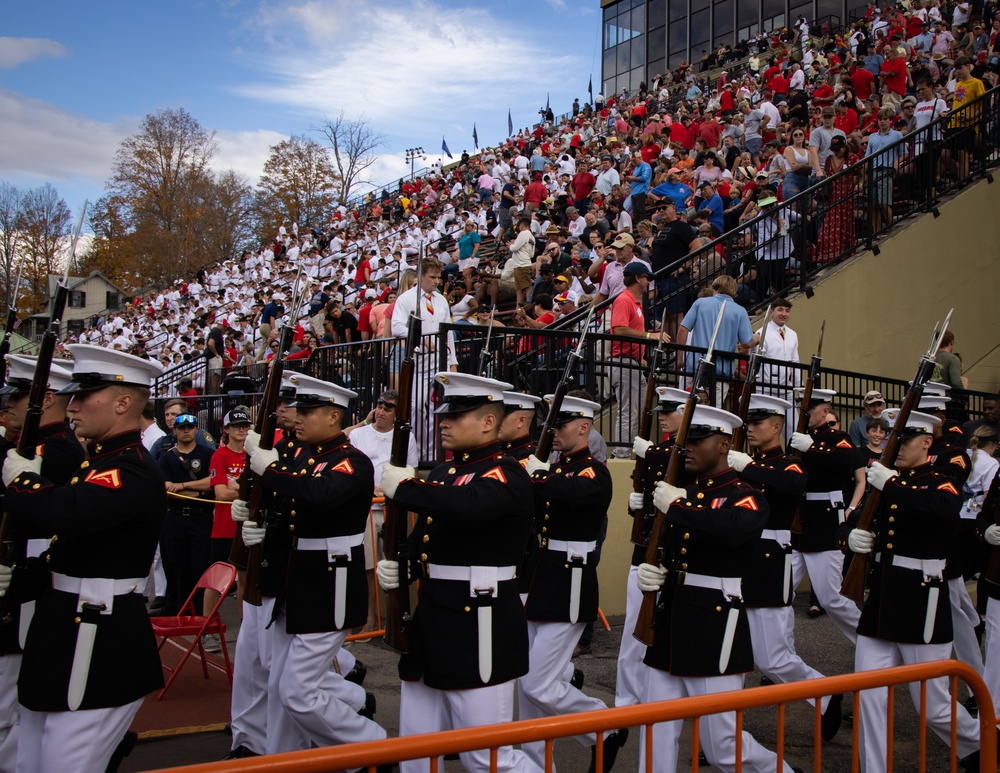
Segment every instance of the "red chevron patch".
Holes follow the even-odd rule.
[[[354,473],[353,467],[350,463],[348,459],[344,459],[336,464],[331,470],[335,472],[339,472],[351,475]]]
[[[798,463],[789,464],[785,469],[786,472],[794,472],[800,474],[805,474],[803,469]]]
[[[961,469],[965,469],[967,465],[966,464],[966,458],[962,455],[956,455],[949,460],[949,463],[958,467]]]
[[[580,472],[578,476],[592,479],[596,479],[596,473],[592,467],[588,467]]]
[[[499,467],[495,467],[482,475],[481,477],[487,479],[493,479],[505,484],[508,483],[502,471]]]
[[[750,496],[747,496],[734,503],[734,507],[739,507],[754,511],[759,511],[759,507],[754,497]]]
[[[117,468],[110,470],[98,471],[94,470],[90,471],[83,481],[109,488],[116,489],[121,488],[120,472]]]
[[[835,447],[840,448],[852,449],[853,447],[848,439],[843,439],[837,443]]]
[[[948,482],[938,485],[936,490],[945,491],[959,497],[959,493],[955,486],[951,482]]]

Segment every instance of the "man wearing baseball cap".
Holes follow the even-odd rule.
[[[3,467],[4,507],[9,517],[42,529],[51,537],[47,563],[52,585],[38,600],[25,642],[17,696],[22,707],[17,769],[76,771],[104,770],[147,693],[164,685],[160,661],[142,595],[166,512],[166,493],[162,475],[141,441],[141,414],[149,398],[151,382],[163,370],[159,364],[107,348],[80,344],[68,347],[74,358],[72,381],[58,393],[72,395],[67,410],[80,435],[88,438],[88,456],[66,484],[58,485],[43,476],[41,455],[28,461],[10,449]],[[0,590],[6,591],[11,570],[0,568]],[[87,738],[87,743],[62,743],[51,739]]]

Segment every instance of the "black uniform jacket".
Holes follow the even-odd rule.
[[[809,476],[805,492],[840,492],[842,497],[843,490],[849,481],[853,480],[855,457],[855,450],[847,434],[824,424],[808,431],[814,442],[802,458]],[[793,534],[792,539],[793,548],[802,552],[822,552],[836,549],[837,533],[847,504],[834,505],[828,500],[808,500],[803,497],[801,505],[802,534]]]
[[[52,537],[47,563],[52,572],[79,578],[138,579],[148,576],[165,515],[167,498],[162,473],[142,444],[139,430],[90,443],[86,459],[66,485],[57,485],[34,473],[23,473],[10,483],[3,502],[9,514]],[[143,584],[135,592],[114,596],[111,614],[84,613],[88,621],[96,621],[97,630],[82,709],[114,707],[129,703],[164,685],[160,660],[142,593]],[[67,694],[80,620],[77,594],[50,589],[39,599],[27,638],[18,687],[19,701],[34,712],[67,710]]]
[[[477,609],[483,604],[492,608],[492,669],[489,684],[500,684],[524,675],[528,669],[527,625],[515,580],[498,582],[496,598],[488,595],[471,596],[469,582],[433,579],[427,573],[427,565],[516,567],[531,529],[533,501],[530,479],[521,464],[501,452],[498,442],[457,453],[455,459],[435,467],[425,482],[415,479],[400,482],[394,500],[398,506],[417,513],[417,521],[410,535],[412,557],[409,581],[421,580],[418,602],[413,615],[409,653],[400,657],[399,677],[410,682],[422,678],[428,686],[438,689],[465,689],[485,686],[479,675]]]
[[[643,460],[642,473],[642,483],[644,499],[644,509],[641,514],[634,511],[630,514],[634,517],[643,517],[643,535],[647,542],[655,520],[656,512],[652,497],[657,482],[665,481],[671,453],[674,443],[674,438],[669,436],[660,443],[648,450]],[[694,483],[694,477],[684,471],[683,458],[679,462],[679,474],[676,486],[685,487]],[[631,566],[637,566],[645,561],[646,546],[634,545]]]
[[[374,491],[374,470],[369,457],[349,444],[346,434],[342,433],[321,443],[310,446],[299,455],[300,464],[285,464],[281,458],[264,472],[261,482],[264,486],[288,497],[288,531],[293,541],[288,563],[287,591],[285,600],[286,628],[289,634],[321,633],[363,626],[367,618],[368,584],[363,546],[360,541],[345,554],[331,554],[328,550],[300,549],[300,540],[362,535],[366,529]],[[347,567],[346,613],[343,626],[338,628],[336,621],[337,567]]]
[[[0,654],[16,653],[21,651],[18,639],[21,604],[39,598],[51,585],[50,570],[44,553],[27,558],[28,540],[49,540],[52,534],[35,524],[11,518],[10,533],[14,550],[15,570],[11,585],[5,597],[5,612],[0,630]],[[83,447],[64,420],[39,428],[35,454],[42,458],[41,477],[58,485],[66,484],[85,458]],[[0,449],[0,460],[6,457],[7,449],[15,446],[8,443]]]
[[[755,453],[752,460],[740,474],[740,478],[763,494],[768,503],[769,517],[764,528],[779,531],[789,529],[807,483],[808,475],[801,459],[784,455],[779,446],[761,453]],[[761,539],[751,550],[750,563],[743,577],[743,597],[747,607],[774,607],[790,605],[794,595],[790,586],[786,595],[784,586],[786,557],[791,554],[791,547],[781,545],[772,539]],[[790,574],[787,581],[791,584]]]
[[[518,586],[520,594],[528,594],[538,557],[538,544],[537,533],[533,520],[531,533],[527,541],[524,553],[518,565]],[[522,467],[526,467],[528,457],[534,452],[535,442],[530,436],[526,435],[512,441],[501,443],[501,449],[503,453],[519,462]]]
[[[768,505],[763,496],[748,484],[740,481],[735,470],[728,469],[715,477],[702,479],[687,489],[687,498],[676,501],[665,515],[669,526],[661,537],[664,550],[664,564],[670,571],[660,594],[655,620],[653,647],[648,647],[644,662],[649,666],[668,671],[673,675],[706,677],[753,671],[753,659],[748,621],[743,601],[738,595],[727,597],[721,590],[684,585],[688,573],[721,578],[741,578],[748,567],[750,555],[768,518]],[[724,671],[720,672],[719,665],[731,609],[738,615],[730,657]]]
[[[941,437],[935,437],[929,452],[929,461],[935,470],[951,479],[955,484],[957,489],[961,492],[972,471],[970,460],[963,447],[955,444],[964,437],[959,424],[951,426],[951,431],[944,429]],[[960,542],[960,531],[965,531],[974,532],[973,521],[962,522],[961,517],[950,540],[946,578],[951,579],[962,577],[966,571],[970,579],[980,567],[963,567],[963,553]],[[953,431],[957,428],[957,434]]]
[[[278,614],[284,609],[288,561],[292,543],[292,534],[288,528],[289,496],[266,488],[262,493],[262,505],[264,509],[264,520],[267,529],[260,553],[261,562],[258,577],[258,582],[262,596],[276,598],[274,614]],[[307,444],[298,442],[292,437],[285,436],[273,446],[279,453],[279,466],[294,470],[309,457]]]
[[[569,622],[570,592],[573,567],[564,551],[552,549],[550,540],[588,542],[596,542],[611,501],[613,488],[611,476],[604,464],[595,459],[585,447],[572,454],[564,455],[545,472],[537,472],[533,478],[537,532],[540,537],[540,551],[526,603],[526,617],[533,621]],[[596,619],[599,601],[595,553],[590,551],[582,568],[580,604],[577,622],[591,622]]]
[[[895,642],[920,644],[950,642],[953,637],[952,619],[947,579],[930,579],[921,570],[894,565],[897,556],[912,559],[947,559],[951,536],[957,528],[962,500],[960,488],[951,480],[926,463],[915,468],[903,471],[885,483],[872,529],[876,536],[868,580],[869,594],[863,606],[858,628],[858,634]],[[924,635],[932,589],[938,589],[931,637],[925,642]],[[860,515],[856,510],[840,530],[844,542]]]
[[[985,542],[984,534],[988,527],[995,524],[1000,524],[1000,473],[993,480],[985,498],[981,509],[976,521],[977,538],[983,541],[987,548],[987,563],[984,569],[984,575],[986,582],[982,584],[986,592],[991,598],[1000,599],[1000,547],[992,546]]]

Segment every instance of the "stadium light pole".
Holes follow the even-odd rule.
[[[414,178],[415,174],[415,160],[418,159],[425,161],[427,157],[423,148],[421,147],[415,147],[417,148],[406,149],[406,161],[411,165],[411,182]]]

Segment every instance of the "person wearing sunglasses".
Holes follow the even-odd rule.
[[[375,497],[383,496],[378,484],[382,465],[390,460],[394,424],[397,414],[398,394],[397,390],[387,389],[381,393],[375,406],[362,422],[346,429],[352,445],[366,455],[373,463],[375,474]],[[369,572],[374,565],[376,551],[378,559],[384,558],[384,548],[380,541],[373,552],[372,534],[381,534],[383,519],[383,504],[372,504],[371,515],[364,539],[366,568]],[[375,598],[375,583],[369,583],[367,630],[376,630],[380,622],[376,615]],[[408,441],[407,464],[415,467],[419,463],[415,439],[411,433]]]
[[[160,364],[98,346],[70,344],[74,363],[72,381],[58,392],[71,397],[66,410],[78,433],[88,439],[88,456],[66,484],[58,484],[43,476],[43,454],[27,460],[12,450],[7,453],[2,472],[5,511],[16,523],[45,529],[53,542],[46,563],[52,581],[39,599],[26,637],[18,680],[18,696],[22,706],[18,745],[18,767],[27,770],[105,770],[147,693],[163,688],[163,674],[143,594],[166,511],[167,497],[162,475],[141,441],[141,414],[149,399],[150,383],[163,372]],[[12,570],[0,568],[0,591],[6,591]],[[52,743],[52,739],[86,739],[86,743]]]

